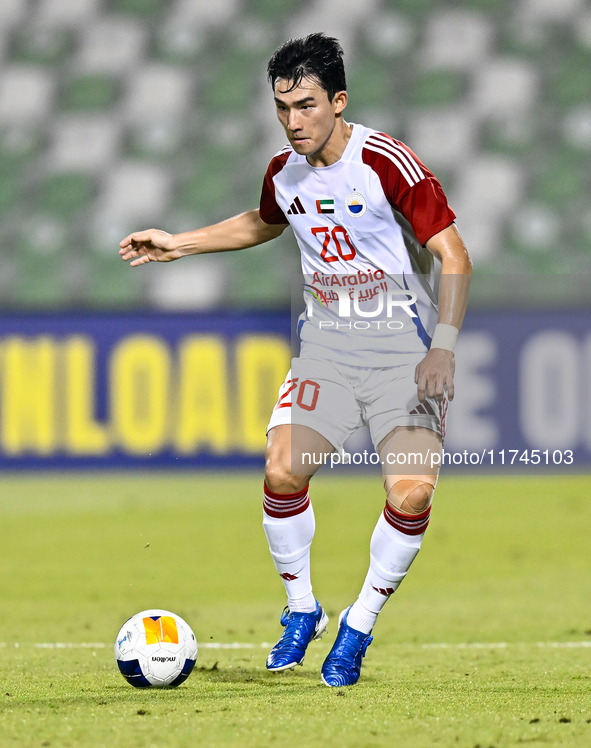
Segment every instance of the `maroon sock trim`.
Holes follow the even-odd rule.
[[[393,509],[386,503],[384,510],[384,516],[387,522],[398,531],[408,535],[418,535],[424,533],[429,523],[431,510],[431,506],[421,513],[412,515],[403,513]]]
[[[279,494],[272,492],[264,483],[264,499],[263,503],[264,511],[270,516],[276,518],[284,518],[298,515],[306,510],[310,505],[308,485],[300,492],[292,494]]]
[[[265,495],[273,499],[280,500],[289,500],[303,497],[308,492],[309,488],[309,483],[299,492],[291,494],[281,494],[275,493],[269,488],[264,481],[264,491]]]

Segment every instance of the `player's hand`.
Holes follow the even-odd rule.
[[[174,245],[174,236],[164,231],[155,229],[151,229],[143,231],[134,232],[121,241],[119,253],[125,261],[132,260],[130,266],[138,266],[152,261],[167,262],[177,259],[183,255]]]
[[[450,402],[454,397],[454,385],[453,380],[455,369],[455,359],[454,352],[439,348],[432,348],[417,366],[415,372],[415,382],[418,387],[418,399],[423,403],[427,397],[434,398],[438,401],[442,401],[446,389]]]

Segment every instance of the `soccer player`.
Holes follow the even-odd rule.
[[[386,504],[371,538],[369,570],[358,599],[341,614],[335,642],[321,669],[322,681],[330,687],[356,684],[377,616],[405,576],[420,547],[429,519],[440,457],[447,400],[453,398],[454,344],[466,310],[471,263],[438,180],[407,147],[389,136],[344,120],[347,97],[342,50],[337,40],[319,33],[285,43],[273,56],[267,67],[278,117],[289,143],[271,160],[264,179],[259,207],[208,227],[174,235],[154,229],[132,233],[121,242],[120,254],[135,267],[152,261],[170,261],[189,255],[248,248],[276,238],[291,224],[301,251],[307,308],[298,325],[302,348],[285,380],[269,424],[264,489],[264,528],[273,560],[287,591],[287,605],[280,620],[285,631],[266,659],[269,671],[282,671],[303,663],[308,644],[326,631],[328,618],[311,590],[310,553],[315,524],[308,483],[326,457],[340,450],[347,436],[366,423],[383,466]],[[433,278],[433,257],[442,264],[437,294]]]

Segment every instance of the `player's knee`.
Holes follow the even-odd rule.
[[[426,482],[422,476],[418,476],[418,479],[403,479],[396,482],[389,488],[387,498],[389,504],[395,509],[406,514],[419,514],[423,512],[430,506],[432,499],[435,487],[434,483]]]
[[[269,489],[275,493],[284,494],[298,493],[309,483],[309,476],[299,475],[292,475],[287,465],[283,461],[271,457],[267,457],[265,475],[265,482]]]

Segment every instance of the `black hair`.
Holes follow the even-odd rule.
[[[273,87],[277,79],[285,79],[291,82],[290,91],[297,87],[301,82],[303,78],[311,78],[316,80],[327,93],[330,102],[337,92],[346,90],[346,83],[343,59],[343,51],[338,40],[321,33],[315,33],[303,38],[293,39],[286,42],[274,53],[267,67],[268,79]]]

